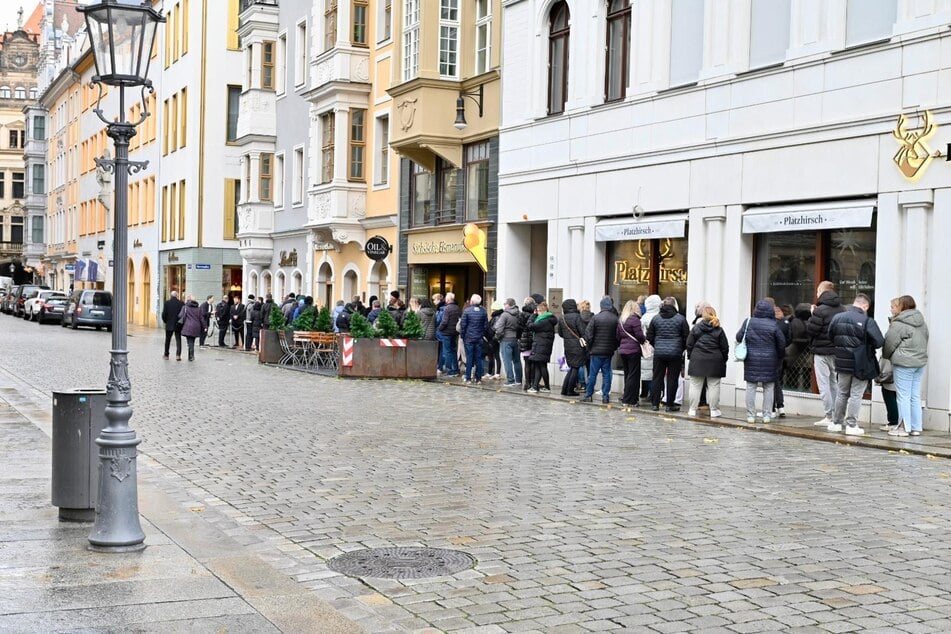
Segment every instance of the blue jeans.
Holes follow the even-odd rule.
[[[464,342],[464,346],[466,355],[466,371],[465,376],[466,380],[473,379],[477,381],[481,380],[484,371],[483,358],[483,343],[481,339],[475,342]],[[473,374],[473,367],[474,369],[474,377]]]
[[[442,358],[441,363],[446,374],[451,375],[458,375],[459,373],[457,350],[456,340],[455,336],[437,335],[441,344]]]
[[[521,384],[523,379],[521,363],[519,357],[518,340],[512,340],[510,341],[502,341],[500,345],[500,351],[503,365],[508,383],[517,383]]]
[[[603,374],[602,383],[602,397],[608,397],[610,392],[612,379],[611,356],[590,356],[590,370],[587,381],[586,390],[586,397],[590,397],[593,395],[599,371]]]
[[[892,370],[896,388],[899,413],[899,418],[904,421],[905,430],[922,432],[922,409],[920,396],[922,375],[923,377],[924,367],[915,368],[903,367],[895,365]]]

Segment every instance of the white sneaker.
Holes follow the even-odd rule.
[[[896,426],[893,428],[889,429],[888,434],[889,436],[898,437],[908,437],[910,433],[906,431],[900,426]]]
[[[832,420],[826,417],[824,417],[824,418],[813,423],[814,426],[820,426],[827,427],[831,424],[833,424]]]
[[[842,430],[842,425],[840,424],[831,423],[827,425],[827,431],[834,432],[841,432]]]
[[[887,424],[880,426],[880,431],[889,432],[898,428],[898,425]]]
[[[695,409],[689,409],[687,413],[688,416],[692,417],[696,417],[697,415],[697,410]]]
[[[857,425],[847,426],[845,430],[846,435],[858,436],[862,436],[865,434],[865,430]]]
[[[749,424],[753,424],[756,422],[756,418],[754,417],[747,417],[746,422]]]
[[[722,416],[722,414],[720,410],[716,409],[711,409],[710,412],[710,417],[713,418],[717,418]]]
[[[762,419],[763,424],[768,424],[771,422],[771,418],[770,417],[764,416]]]

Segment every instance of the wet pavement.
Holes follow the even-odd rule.
[[[951,630],[951,534],[951,461],[938,457],[950,439],[931,434],[876,450],[858,443],[889,442],[884,435],[816,443],[809,420],[786,419],[769,434],[737,422],[698,423],[681,417],[524,395],[438,383],[342,380],[258,365],[252,354],[203,348],[194,363],[161,360],[161,333],[135,330],[129,342],[135,426],[140,435],[140,510],[149,548],[135,556],[93,554],[84,549],[88,527],[60,524],[49,502],[49,402],[52,389],[104,385],[108,364],[109,334],[66,330],[0,317],[0,351],[8,361],[0,377],[2,465],[0,480],[0,631],[136,630],[151,631],[380,631],[577,632],[596,631],[811,632]],[[328,569],[328,558],[363,547],[419,546],[455,549],[476,558],[475,569],[428,579],[354,579]]]

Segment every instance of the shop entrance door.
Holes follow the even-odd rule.
[[[658,239],[610,242],[608,249],[608,266],[609,276],[606,293],[611,296],[619,312],[628,300],[636,300],[639,296],[657,294],[663,298],[669,296],[676,298],[681,313],[685,313],[687,288],[687,238],[662,238]]]
[[[411,290],[411,295],[415,297],[430,297],[437,292],[444,296],[450,292],[454,293],[458,304],[463,305],[474,292],[484,296],[484,287],[485,279],[484,274],[478,265],[415,265],[410,268]]]

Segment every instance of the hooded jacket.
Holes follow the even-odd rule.
[[[928,360],[928,351],[929,331],[922,313],[916,309],[909,309],[902,312],[893,319],[885,336],[882,357],[891,361],[894,366],[911,368],[924,367]]]
[[[618,331],[618,317],[612,306],[611,308],[603,309],[593,317],[589,323],[584,336],[586,340],[588,352],[590,356],[611,357],[619,346]]]
[[[435,319],[435,309],[431,307],[423,307],[419,309],[418,314],[423,333],[422,339],[426,340],[434,340],[436,328]]]
[[[735,341],[739,342],[743,339],[745,330],[745,340],[747,348],[747,356],[744,363],[744,380],[749,383],[772,383],[776,381],[778,369],[785,353],[785,338],[778,325],[772,304],[764,300],[759,300],[756,305],[752,318],[747,319],[737,332]]]
[[[509,306],[503,310],[501,314],[494,324],[494,328],[496,336],[496,340],[508,342],[516,341],[518,339],[519,323],[519,309],[514,306]]]
[[[709,321],[701,318],[691,330],[686,342],[686,347],[689,361],[688,376],[707,377],[726,377],[726,366],[730,351],[729,342],[721,326],[714,327]]]
[[[533,333],[527,326],[535,320],[535,310],[536,304],[533,302],[527,302],[521,309],[518,316],[519,322],[519,331],[518,335],[519,347],[519,352],[527,352],[532,350],[532,341]]]
[[[877,349],[883,346],[884,338],[876,322],[861,309],[850,305],[846,310],[836,315],[830,323],[829,332],[835,346],[835,367],[837,372],[856,374],[855,355],[867,346]],[[871,379],[875,376],[858,378]]]
[[[548,363],[551,358],[554,343],[557,320],[553,314],[549,312],[544,312],[535,319],[536,320],[527,326],[533,333],[532,351],[529,360],[535,362]]]
[[[835,346],[829,335],[829,325],[835,315],[846,310],[841,304],[839,296],[833,291],[825,291],[819,297],[816,306],[806,324],[807,332],[813,344],[814,353],[818,355],[835,355]]]
[[[588,358],[587,348],[580,346],[580,338],[584,337],[585,327],[581,314],[578,310],[576,300],[567,298],[562,304],[563,315],[558,321],[558,331],[564,342],[565,361],[570,368],[578,368],[587,364]]]
[[[351,328],[351,320],[354,313],[354,305],[351,303],[347,303],[335,322],[335,325],[338,332],[349,333]]]
[[[651,322],[659,313],[662,302],[661,298],[657,295],[649,295],[645,301],[645,313],[641,318],[642,328],[646,334]],[[653,373],[653,359],[642,359],[641,364],[641,381],[651,381]]]
[[[686,348],[686,340],[689,334],[689,327],[685,317],[679,314],[673,305],[663,304],[660,308],[658,315],[651,320],[648,329],[647,337],[654,347],[654,356],[663,359],[675,359],[683,355]]]

